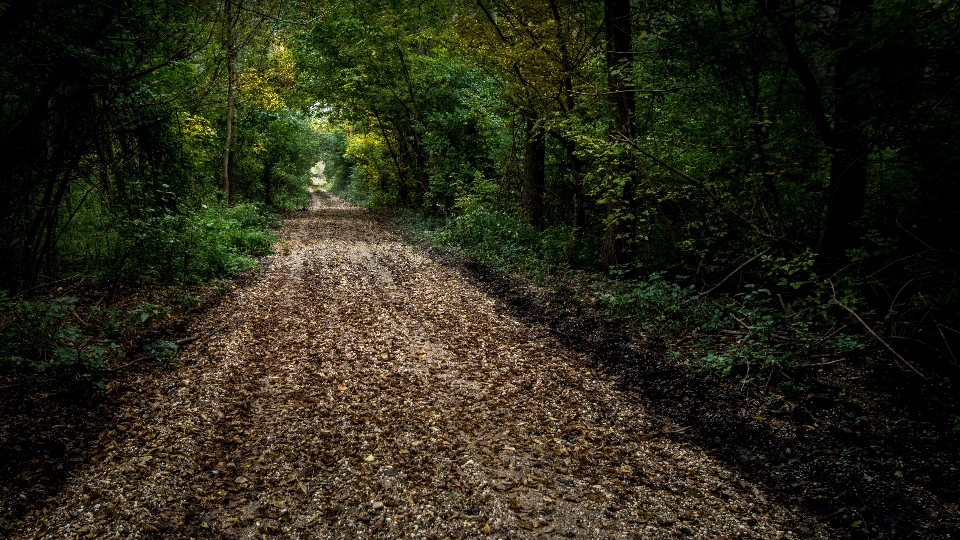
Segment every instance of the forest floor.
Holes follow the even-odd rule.
[[[430,256],[406,243],[396,228],[326,192],[319,192],[310,208],[287,217],[274,258],[176,331],[200,338],[183,349],[175,365],[135,370],[117,378],[106,392],[106,405],[68,407],[50,397],[19,415],[9,414],[0,431],[2,450],[12,457],[0,495],[0,534],[15,538],[352,538],[670,538],[790,538],[871,536],[872,522],[853,522],[841,530],[797,495],[834,501],[835,489],[818,488],[817,476],[795,476],[803,438],[820,427],[771,418],[763,404],[729,385],[693,382],[684,364],[666,359],[639,334],[597,326],[560,330],[548,323],[552,297],[533,288],[522,291],[468,263]],[[734,421],[716,420],[727,432],[693,424],[683,411],[704,400]],[[748,456],[723,442],[737,438],[746,427],[778,444]],[[933,537],[911,518],[897,522],[903,537]],[[41,425],[51,440],[46,443],[17,442],[17,430],[27,433]],[[800,490],[787,495],[773,477]],[[954,523],[936,535],[957,530]]]

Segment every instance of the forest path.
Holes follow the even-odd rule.
[[[181,352],[182,366],[144,381],[114,430],[105,434],[89,460],[19,538],[259,538],[266,534],[290,538],[451,538],[475,535],[504,538],[663,538],[685,534],[696,538],[787,537],[791,527],[823,531],[815,524],[764,498],[759,491],[692,444],[669,435],[681,427],[663,424],[607,376],[546,332],[515,319],[494,299],[466,282],[458,270],[439,264],[404,244],[401,237],[364,210],[321,192],[309,209],[287,218],[276,255],[257,278],[240,287],[195,323],[191,333],[207,336]]]

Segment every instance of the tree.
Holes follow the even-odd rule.
[[[236,49],[237,11],[234,7],[234,0],[224,0],[224,50],[227,67],[227,94],[223,159],[223,188],[225,201],[229,204],[233,201],[233,153],[231,148],[233,140],[234,102],[234,93],[236,78]]]
[[[605,53],[608,72],[608,96],[615,112],[611,127],[612,138],[624,137],[633,140],[635,129],[634,115],[635,107],[635,97],[628,76],[632,60],[632,24],[630,0],[604,0],[604,24],[606,39]],[[630,237],[633,223],[632,202],[636,188],[635,171],[619,171],[609,200],[602,255],[603,264],[608,268],[630,262]]]

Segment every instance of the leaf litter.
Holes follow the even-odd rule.
[[[457,269],[438,264],[364,210],[322,191],[307,211],[294,213],[285,222],[281,242],[259,278],[240,285],[187,332],[204,337],[183,351],[178,369],[139,378],[116,427],[101,435],[87,461],[41,509],[26,517],[14,538],[339,538],[664,538],[684,535],[700,538],[790,538],[799,526],[809,536],[827,537],[826,530],[806,514],[765,499],[758,489],[692,444],[671,435],[686,430],[654,414],[578,353],[541,328],[527,325],[500,309],[497,300],[471,285]]]

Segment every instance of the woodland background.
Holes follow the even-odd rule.
[[[128,417],[122,396],[140,395],[144,373],[177,371],[178,348],[206,337],[185,335],[186,320],[205,317],[237,280],[251,280],[264,258],[287,251],[276,233],[282,219],[305,209],[313,181],[405,230],[408,239],[442,262],[450,254],[465,276],[537,327],[591,356],[641,402],[685,427],[668,432],[739,468],[770,496],[813,513],[840,537],[919,534],[938,539],[957,530],[960,345],[960,5],[957,0],[470,0],[318,1],[270,0],[0,0],[0,465],[0,527],[15,529],[91,455],[82,450]],[[780,425],[799,435],[796,444],[774,445]],[[61,445],[64,428],[78,445]]]
[[[566,288],[611,319],[626,320],[663,339],[667,354],[686,354],[723,376],[803,388],[794,375],[805,366],[882,361],[910,377],[951,378],[957,376],[960,204],[956,170],[960,170],[960,7],[955,0],[733,1],[405,1],[299,2],[268,0],[107,2],[0,2],[0,144],[5,165],[0,170],[0,282],[4,344],[2,367],[9,374],[50,374],[102,384],[107,368],[128,352],[124,340],[201,301],[196,288],[256,267],[256,258],[270,253],[280,213],[305,205],[311,168],[321,160],[330,189],[358,204],[392,209],[392,216],[435,245],[450,246],[496,268]],[[124,303],[101,291],[138,291],[163,288],[162,301]],[[146,347],[156,357],[171,357],[178,344],[158,339]],[[65,283],[82,294],[62,295]]]

